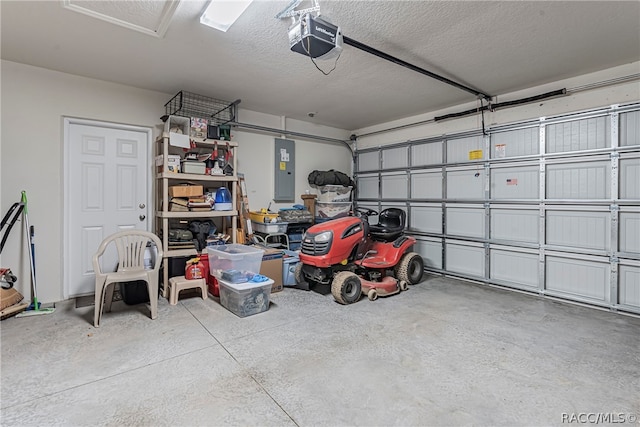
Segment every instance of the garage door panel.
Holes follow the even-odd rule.
[[[490,211],[490,235],[491,239],[531,243],[539,243],[539,226],[540,220],[539,211],[530,209],[526,210],[492,208]]]
[[[448,240],[445,244],[446,252],[446,270],[456,273],[479,278],[484,278],[485,262],[484,248],[481,246],[475,246],[452,243]]]
[[[476,169],[454,170],[449,169],[447,173],[446,183],[447,187],[447,199],[484,199],[485,175],[483,170]]]
[[[640,158],[628,158],[626,159],[620,159],[619,163],[620,185],[620,199],[640,199]]]
[[[401,174],[382,174],[381,178],[382,190],[382,199],[400,199],[405,200],[408,198],[407,189],[408,180],[406,172]]]
[[[496,200],[503,199],[539,199],[539,177],[540,175],[539,166],[528,166],[526,167],[505,167],[495,168],[491,170],[491,198]]]
[[[609,161],[599,161],[597,162],[580,162],[564,164],[551,164],[547,166],[546,173],[547,180],[546,185],[548,199],[610,199],[611,167]]]
[[[546,210],[546,242],[548,245],[590,249],[606,251],[610,250],[611,232],[611,215],[609,211],[594,212],[567,210]]]
[[[367,199],[379,199],[379,179],[377,175],[370,175],[368,176],[359,176],[357,179],[357,190],[358,198]]]
[[[546,289],[582,299],[587,299],[599,303],[605,303],[610,301],[609,280],[611,270],[608,259],[604,258],[599,262],[588,260],[556,256],[546,256]]]
[[[442,170],[423,173],[412,173],[410,178],[411,180],[411,199],[441,199],[443,196],[442,192],[443,186]]]
[[[640,254],[640,211],[630,210],[621,210],[619,217],[619,225],[620,229],[619,236],[619,252]]]
[[[619,116],[620,131],[619,129],[620,137],[620,141],[619,145],[625,147],[627,146],[640,145],[640,111],[634,111],[630,112],[622,113]]]
[[[408,147],[396,147],[398,148],[386,149],[382,149],[382,169],[386,169],[401,168],[408,166]]]
[[[416,144],[411,147],[411,162],[412,166],[425,166],[443,163],[443,144],[442,140],[437,142],[426,143],[420,144]]]
[[[621,264],[619,267],[619,303],[625,305],[634,307],[640,309],[640,266],[636,265],[627,265]]]
[[[519,157],[538,154],[540,145],[539,139],[539,127],[527,128],[495,133],[491,135],[491,158]]]
[[[602,149],[610,146],[610,120],[608,116],[602,116],[591,118],[546,125],[546,149],[548,153],[553,153]]]
[[[413,205],[410,209],[410,222],[409,226],[410,230],[427,233],[442,234],[442,209],[441,205],[429,205],[419,206]]]
[[[376,171],[380,168],[379,161],[379,155],[378,151],[373,151],[371,152],[364,152],[358,154],[358,171],[362,172],[363,171]]]
[[[446,142],[447,163],[453,163],[470,162],[470,152],[480,150],[484,150],[483,136],[474,136],[455,139],[451,139]],[[484,152],[482,157],[474,160],[480,161],[484,159]]]
[[[464,236],[480,238],[485,237],[485,212],[484,208],[469,208],[447,207],[445,212],[446,216],[445,220],[446,230],[446,234],[451,235]]]
[[[365,202],[381,207],[397,204],[408,212],[407,233],[415,233],[418,241],[414,249],[423,256],[427,270],[576,302],[640,314],[640,101],[627,104],[540,118],[488,127],[486,136],[477,131],[438,136],[416,135],[421,139],[363,150],[367,156],[356,163],[369,171],[358,170],[358,178],[364,176],[358,197],[368,196]]]
[[[440,270],[443,268],[442,261],[442,242],[440,239],[418,238],[413,250],[421,255],[423,259],[425,267]]]
[[[539,285],[539,276],[538,272],[539,266],[539,256],[535,253],[530,253],[514,251],[490,249],[490,278],[504,282],[516,284],[531,289],[538,289]]]

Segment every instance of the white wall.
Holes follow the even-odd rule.
[[[139,89],[127,86],[67,74],[7,61],[1,61],[1,119],[2,127],[0,137],[0,212],[4,213],[13,203],[19,201],[21,190],[26,190],[29,197],[29,220],[36,229],[36,252],[39,300],[46,303],[63,299],[62,267],[63,181],[62,167],[63,147],[63,117],[73,117],[151,127],[155,137],[159,131],[160,118],[164,113],[164,105],[173,95]],[[240,172],[245,172],[252,208],[266,207],[273,196],[273,136],[238,131],[236,137],[240,144],[238,156]],[[307,187],[306,176],[314,169],[333,168],[350,172],[351,161],[346,148],[338,144],[296,141],[296,194],[302,194]],[[6,244],[0,262],[3,267],[10,267],[19,277],[17,288],[26,298],[30,298],[28,252],[21,226],[18,222]],[[348,131],[315,126],[301,122],[289,123],[285,121],[288,130],[338,138],[347,137]],[[282,128],[283,118],[241,110],[239,119],[243,122]]]
[[[295,164],[295,191],[296,201],[292,203],[273,203],[275,181],[274,177],[275,147],[274,140],[281,135],[251,133],[239,129],[233,132],[235,140],[239,141],[238,167],[240,172],[244,173],[248,189],[250,210],[255,210],[268,207],[270,202],[272,211],[285,207],[290,207],[294,204],[302,204],[301,194],[308,190],[313,194],[316,190],[309,187],[307,177],[312,170],[325,170],[334,169],[350,175],[352,170],[352,159],[350,150],[343,144],[337,143],[306,140],[295,137],[286,136],[285,139],[294,140],[296,153]],[[284,120],[280,117],[253,112],[240,109],[239,118],[241,123],[249,123],[261,126],[343,140],[347,140],[351,132],[289,119]]]
[[[592,90],[579,92],[558,98],[545,100],[510,108],[501,109],[494,112],[485,112],[485,126],[499,125],[595,108],[640,101],[640,85],[637,79],[629,83],[614,85]],[[384,145],[452,133],[481,129],[480,114],[446,120],[435,123],[428,123],[368,136],[358,137],[357,145],[359,149]],[[505,102],[538,95],[563,88],[570,89],[590,84],[640,73],[640,62],[633,63],[544,85],[529,89],[499,96],[497,103]],[[401,126],[430,120],[435,117],[476,108],[479,104],[471,103],[376,125],[354,131],[357,136]]]

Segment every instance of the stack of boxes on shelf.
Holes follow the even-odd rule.
[[[169,189],[170,205],[169,210],[182,212],[193,211],[209,211],[212,209],[213,199],[205,197],[203,185],[184,184],[182,185],[170,186]]]

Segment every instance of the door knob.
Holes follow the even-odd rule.
[[[147,206],[143,203],[140,203],[139,206],[140,209],[143,209]]]
[[[139,218],[140,221],[142,221],[147,217],[144,215],[140,215]]]

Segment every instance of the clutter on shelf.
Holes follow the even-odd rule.
[[[263,208],[258,211],[250,211],[249,214],[251,221],[258,223],[268,223],[277,222],[280,214],[276,213],[270,212],[270,207],[266,208]]]
[[[312,213],[303,206],[301,205],[295,205],[291,208],[281,208],[279,211],[279,215],[282,220],[289,223],[304,223],[311,222],[313,218]]]

